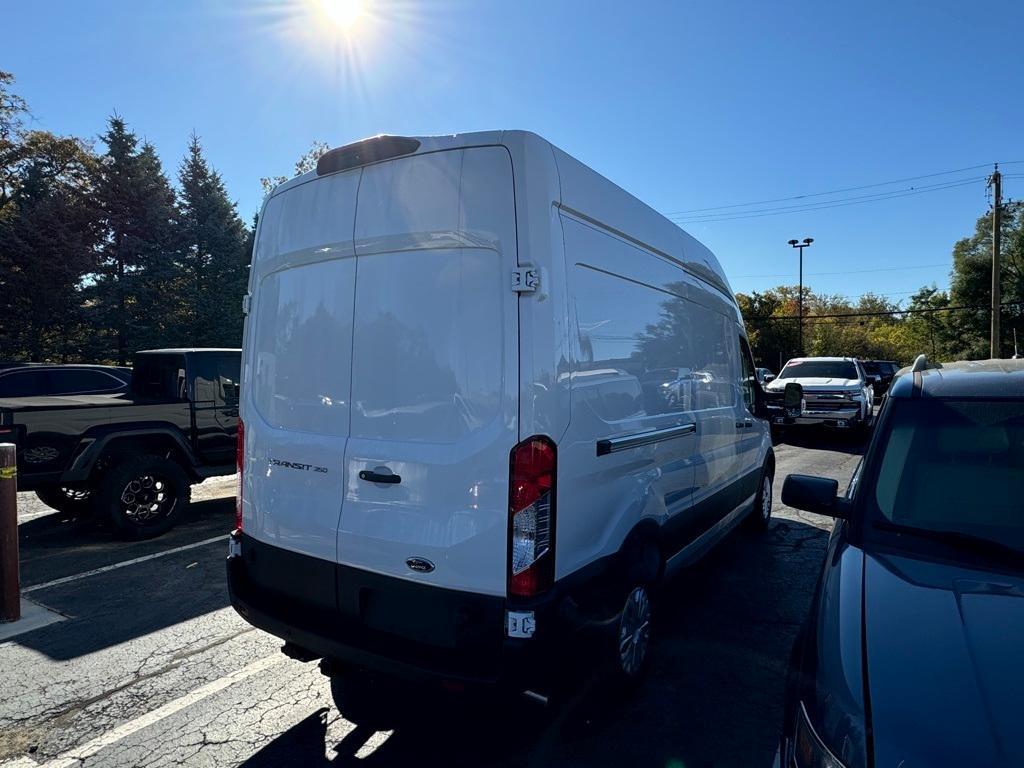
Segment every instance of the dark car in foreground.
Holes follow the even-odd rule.
[[[845,496],[838,496],[836,480],[794,475],[787,477],[781,498],[789,506],[838,518],[808,619],[795,645],[789,677],[779,764],[785,768],[827,768],[971,766],[977,768],[1024,764],[1024,741],[1020,738],[1024,701],[1024,558],[1024,360],[999,360],[931,366],[921,358],[894,380],[868,451]]]
[[[122,394],[128,390],[131,379],[131,369],[126,367],[80,364],[4,363],[0,363],[0,398],[82,395]]]

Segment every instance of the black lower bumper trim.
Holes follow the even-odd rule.
[[[560,633],[557,611],[538,605],[537,633],[530,639],[506,639],[504,629],[506,602],[504,598],[426,586],[294,553],[241,534],[241,555],[227,559],[229,593],[232,605],[249,623],[279,637],[306,658],[322,657],[332,662],[404,678],[456,680],[467,683],[532,685],[534,673],[545,676],[545,649]]]

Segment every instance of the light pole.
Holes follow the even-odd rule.
[[[798,308],[798,354],[803,356],[803,283],[802,279],[803,275],[802,267],[803,261],[803,252],[804,248],[809,247],[813,242],[813,238],[807,237],[802,242],[795,239],[787,241],[791,246],[799,250],[799,285]]]

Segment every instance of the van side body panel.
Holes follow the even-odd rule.
[[[559,179],[552,145],[532,132],[507,131],[502,134],[502,141],[512,157],[516,207],[516,228],[519,266],[534,266],[540,273],[540,287],[536,293],[523,293],[518,302],[519,342],[519,440],[535,435],[547,435],[557,442],[568,426],[571,412],[568,383],[562,379],[569,371],[569,338],[566,274],[563,241],[557,206],[560,198]]]

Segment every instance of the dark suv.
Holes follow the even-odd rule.
[[[862,360],[861,365],[871,381],[875,400],[877,403],[886,394],[892,381],[900,367],[895,361],[875,360]]]
[[[789,678],[780,759],[782,768],[892,766],[1024,766],[1024,740],[1020,739],[1024,669],[1024,451],[1024,360],[996,360],[931,366],[921,356],[913,367],[899,372],[881,410],[874,436],[846,494],[838,497],[836,480],[794,475],[786,478],[781,498],[786,505],[838,518],[809,616],[795,646]]]

